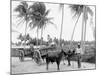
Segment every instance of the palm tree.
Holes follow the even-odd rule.
[[[92,25],[94,25],[93,22],[93,17],[91,17],[90,23],[93,33],[94,40],[96,40],[96,30],[95,26]]]
[[[61,47],[61,43],[62,35],[63,27],[63,23],[64,11],[64,4],[60,4],[60,10],[62,11],[62,15],[61,26],[60,38],[60,42],[59,43]]]
[[[53,24],[54,24],[54,23],[50,21],[54,18],[49,18],[47,17],[50,11],[51,10],[46,10],[45,4],[44,3],[36,2],[30,7],[31,13],[31,18],[32,22],[31,20],[30,25],[31,29],[35,28],[36,26],[37,30],[37,46],[38,44],[38,37],[39,29],[41,29],[41,39],[42,41],[43,30],[46,26],[48,23]]]
[[[22,2],[21,3],[21,4],[16,7],[15,10],[17,12],[19,12],[18,16],[21,20],[22,18],[21,22],[18,23],[19,26],[22,22],[23,24],[26,23],[25,28],[25,35],[26,37],[27,25],[30,17],[29,16],[29,8],[28,4],[24,1]],[[26,41],[25,40],[25,42],[26,42]]]
[[[78,18],[77,21],[76,21],[75,26],[74,26],[73,33],[72,33],[72,38],[71,38],[71,41],[73,39],[74,31],[75,31],[75,27],[76,27],[76,25],[81,15],[82,15],[83,19],[82,19],[82,33],[81,33],[81,45],[84,50],[83,45],[85,43],[84,41],[85,41],[85,38],[86,38],[86,24],[87,24],[87,20],[88,20],[88,13],[90,16],[93,16],[93,13],[92,10],[87,6],[86,5],[71,5],[69,6],[71,8],[72,12],[74,12],[75,13],[74,16],[78,16]],[[83,15],[82,14],[83,14]]]
[[[76,19],[75,25],[73,29],[72,36],[71,36],[71,42],[70,42],[70,46],[72,46],[73,36],[74,36],[75,28],[76,28],[79,19],[83,11],[83,5],[70,5],[69,8],[71,8],[71,12],[75,14],[73,15],[73,19],[74,17],[77,17],[77,20]],[[82,30],[83,31],[83,30]],[[83,33],[83,32],[82,33]],[[83,35],[83,34],[82,34]]]
[[[46,27],[48,24],[56,25],[50,20],[54,19],[52,18],[45,17],[49,14],[48,10],[44,15],[45,15],[42,19],[40,23],[41,27],[40,26],[41,30],[41,39],[42,41],[43,31]],[[48,14],[46,16],[45,14],[48,12]],[[42,42],[41,43],[42,45]]]

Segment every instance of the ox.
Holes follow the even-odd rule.
[[[59,66],[63,56],[67,54],[62,50],[60,51],[52,51],[47,53],[46,56],[46,68],[48,71],[48,66],[50,62],[52,62],[50,63],[56,62],[57,66],[57,70],[60,70]]]

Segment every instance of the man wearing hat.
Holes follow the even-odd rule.
[[[34,45],[32,44],[30,44],[30,48],[31,52],[34,52]]]
[[[81,59],[82,49],[80,45],[80,43],[78,43],[76,50],[77,60],[78,68],[82,67],[81,66]]]

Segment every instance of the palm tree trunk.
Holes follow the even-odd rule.
[[[85,51],[85,47],[86,35],[86,22],[85,20],[84,32],[83,44],[84,45],[83,48],[84,53]]]
[[[86,24],[87,22],[85,20],[85,24],[84,33],[84,39],[83,39],[85,43],[86,39]]]
[[[83,45],[84,43],[83,49],[85,52],[85,47],[86,35],[86,30],[87,18],[86,12],[86,8],[85,6],[84,18],[84,24],[85,22],[84,29],[84,37],[83,42],[84,40]]]
[[[62,7],[62,19],[61,28],[60,37],[60,41],[59,45],[61,46],[61,42],[62,36],[63,25],[63,21],[64,13],[64,4]]]
[[[25,44],[26,46],[26,41],[27,29],[27,22],[26,20],[25,31],[25,37],[24,41],[25,39],[24,48],[26,48]]]
[[[83,46],[84,48],[83,44],[84,46],[84,25],[85,21],[84,23],[85,19],[84,17],[85,15],[85,10],[84,12],[85,8],[83,8],[83,17],[82,22],[82,26],[81,39],[81,45],[83,52],[84,50]]]
[[[43,28],[41,28],[41,46],[42,44],[43,39],[42,41],[43,32]]]
[[[76,26],[77,26],[77,23],[81,15],[81,13],[80,13],[75,24],[72,34],[71,39],[70,46],[72,46],[73,38]]]
[[[37,47],[38,45],[38,38],[39,30],[37,26],[37,28]]]

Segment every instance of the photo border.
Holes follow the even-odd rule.
[[[25,2],[43,2],[43,3],[48,3],[48,4],[65,4],[65,5],[86,5],[86,6],[94,6],[95,7],[95,46],[98,46],[96,45],[97,42],[96,42],[96,5],[88,5],[88,4],[71,4],[71,3],[43,2],[43,1],[35,1],[33,0],[33,1],[27,1],[27,0],[10,0],[10,75],[20,75],[20,74],[41,74],[42,73],[70,72],[70,71],[88,71],[88,70],[96,70],[96,62],[97,61],[95,56],[95,68],[94,69],[80,69],[80,70],[64,70],[64,71],[50,71],[50,72],[32,72],[32,73],[17,73],[17,74],[12,74],[12,57],[11,57],[11,50],[12,50],[11,40],[12,40],[12,3],[13,1],[18,1],[18,2],[25,1]],[[96,51],[97,52],[97,51]],[[96,54],[97,54],[97,53]],[[97,55],[96,56],[97,56]]]

